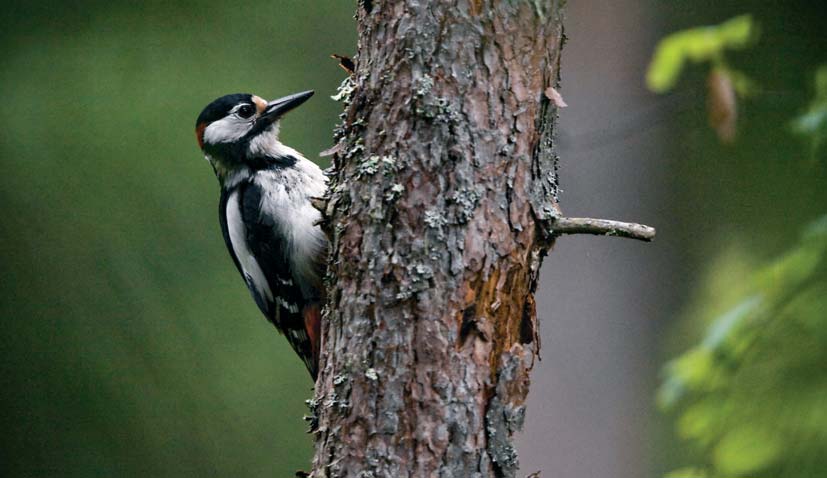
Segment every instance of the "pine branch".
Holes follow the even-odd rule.
[[[655,238],[656,230],[652,227],[635,223],[630,223],[606,219],[584,218],[558,217],[551,223],[550,230],[551,234],[555,236],[577,234],[585,234],[620,237],[633,239],[650,242]]]

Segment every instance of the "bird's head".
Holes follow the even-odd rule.
[[[278,161],[279,157],[287,148],[278,141],[279,120],[286,113],[303,103],[313,95],[314,91],[305,91],[274,100],[269,102],[255,95],[241,93],[228,95],[219,98],[207,105],[198,117],[196,123],[196,137],[200,147],[221,178],[225,173],[241,168],[256,168],[271,161]]]

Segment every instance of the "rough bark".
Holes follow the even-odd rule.
[[[326,210],[333,243],[329,279],[329,302],[323,323],[322,366],[311,408],[318,424],[312,477],[514,477],[518,463],[510,436],[522,427],[531,366],[539,349],[533,294],[541,261],[551,243],[550,224],[557,215],[557,163],[553,140],[557,108],[546,94],[557,86],[562,34],[561,2],[512,0],[363,0],[358,9],[359,44],[354,76],[343,84],[341,95],[345,107]]]

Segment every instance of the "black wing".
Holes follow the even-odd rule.
[[[252,296],[266,318],[274,324],[279,331],[285,335],[292,347],[304,362],[315,380],[317,352],[313,341],[318,340],[317,323],[312,329],[306,319],[315,310],[317,316],[318,304],[310,298],[305,298],[296,281],[287,253],[286,231],[282,231],[273,218],[261,212],[262,189],[254,183],[244,182],[235,189],[222,192],[220,204],[220,222],[226,244],[235,264],[245,281]],[[273,297],[264,297],[244,272],[236,255],[230,239],[226,215],[227,202],[234,191],[238,191],[241,217],[246,229],[246,245],[264,274]]]
[[[230,237],[227,216],[226,214],[228,201],[232,194],[237,191],[241,195],[241,191],[238,187],[230,190],[222,190],[219,206],[219,219],[223,237],[229,253],[235,265],[245,282],[255,302],[265,316],[272,322],[275,311],[272,302],[258,292],[250,277],[246,275],[237,256]]]
[[[237,269],[243,278],[244,274],[235,252],[230,239],[226,215],[227,203],[232,191],[226,191],[222,187],[219,204],[219,219],[222,235],[229,253]]]

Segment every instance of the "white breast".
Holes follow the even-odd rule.
[[[237,190],[232,192],[226,203],[226,217],[229,237],[234,252],[238,260],[247,282],[263,297],[270,301],[273,301],[273,295],[263,271],[247,245],[246,238],[246,228],[241,216],[240,209],[240,197]]]
[[[319,284],[315,267],[320,255],[324,252],[327,240],[317,223],[321,214],[310,204],[310,197],[320,197],[325,193],[326,178],[318,166],[302,157],[299,153],[290,150],[292,156],[299,159],[295,167],[272,171],[264,171],[255,175],[254,181],[265,191],[261,205],[262,213],[274,218],[281,230],[287,233],[287,246],[286,251],[290,260],[293,274],[298,280],[300,288]],[[303,290],[307,295],[312,291]]]

